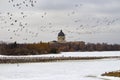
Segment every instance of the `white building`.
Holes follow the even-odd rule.
[[[62,30],[58,33],[58,42],[61,43],[65,43],[66,42],[65,37],[65,35]]]

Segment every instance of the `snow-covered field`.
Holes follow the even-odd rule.
[[[59,54],[50,54],[40,55],[36,55],[22,56],[18,56],[21,57],[103,57],[112,56],[110,57],[115,56],[120,56],[120,51],[103,51],[101,52],[63,52]],[[0,57],[19,57],[17,56],[6,56],[0,55]]]
[[[120,59],[103,59],[101,60],[90,60],[71,61],[55,62],[39,63],[35,63],[19,64],[0,64],[0,80],[120,80],[120,78],[110,77],[104,77],[100,76],[102,73],[112,71],[119,70],[120,68]]]
[[[106,72],[110,72],[113,71],[120,70],[120,60],[119,58],[115,58],[113,59],[109,59],[91,60],[81,60],[71,61],[73,60],[67,61],[54,62],[38,63],[33,63],[15,64],[0,64],[0,80],[120,80],[120,78],[114,77],[104,77],[100,75]],[[70,56],[74,57],[78,56],[85,57],[90,56],[88,57],[98,56],[96,57],[105,56],[120,56],[120,51],[110,51],[108,52],[73,52],[75,53],[71,52],[65,53],[64,52],[60,54],[41,55],[33,56],[26,56],[29,57],[58,57],[63,56],[67,57]],[[1,54],[1,57],[9,57],[7,56],[2,56]],[[12,55],[11,57],[13,57]]]

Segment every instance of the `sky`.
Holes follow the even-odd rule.
[[[120,30],[120,5],[120,0],[0,0],[0,41],[11,42],[17,41],[19,43],[28,43],[39,42],[41,41],[46,42],[50,41],[57,40],[57,36],[60,30],[63,30],[66,36],[66,41],[82,41],[94,43],[108,43],[113,44],[115,43],[120,44],[120,36],[119,38]]]

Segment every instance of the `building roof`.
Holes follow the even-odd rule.
[[[58,36],[65,36],[65,35],[62,31],[62,29],[58,34]]]

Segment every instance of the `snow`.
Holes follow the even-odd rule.
[[[40,55],[36,55],[22,56],[18,56],[21,57],[103,57],[112,56],[110,57],[115,56],[120,56],[120,51],[103,51],[101,52],[63,52],[59,54],[50,54]],[[19,57],[17,56],[6,56],[0,55],[0,57]]]
[[[18,64],[0,64],[0,80],[57,80],[55,79],[60,80],[108,80],[120,80],[120,78],[114,77],[106,77],[100,76],[102,73],[112,71],[119,70],[120,68],[120,59],[103,59],[101,60],[89,60],[67,61],[55,62],[39,63],[34,63]]]
[[[52,62],[48,62],[42,63],[44,62],[38,63],[26,63],[8,64],[0,64],[0,80],[57,80],[55,79],[60,80],[120,80],[120,78],[114,77],[102,76],[100,75],[106,72],[110,72],[113,71],[120,70],[120,59],[118,58],[111,59],[113,58],[110,59],[106,59],[92,60],[79,60],[71,61],[73,60],[68,61]],[[58,57],[63,56],[67,57],[71,56],[74,57],[78,56],[85,57],[90,56],[88,57],[98,56],[96,57],[107,56],[120,56],[120,51],[106,51],[104,52],[63,52],[59,54],[53,54],[45,55],[23,56],[26,57]],[[7,57],[9,56],[6,56],[0,55],[0,57]],[[10,56],[10,57],[14,57],[14,56]],[[15,57],[19,57],[17,56],[15,56]],[[21,57],[23,57],[22,55]]]

